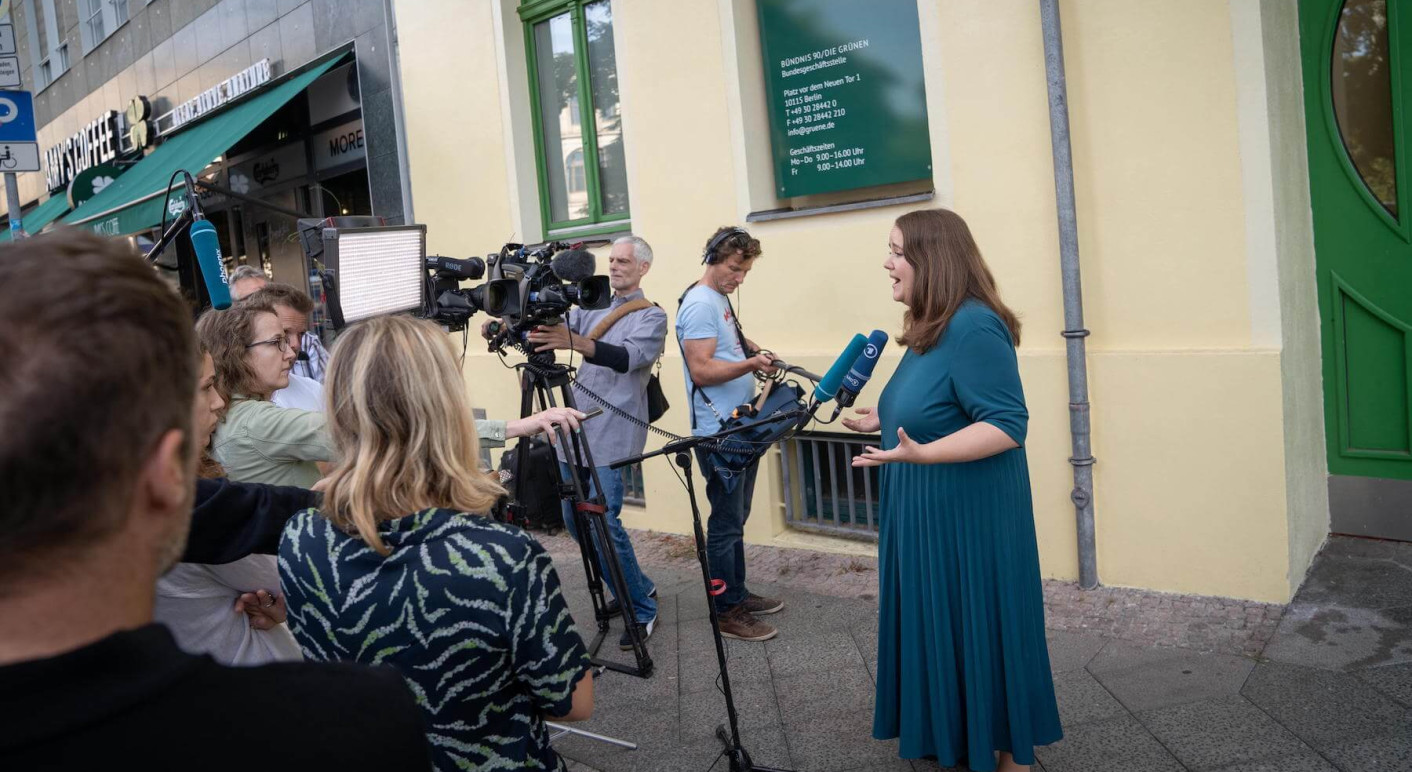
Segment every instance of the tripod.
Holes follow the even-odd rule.
[[[715,734],[724,746],[724,752],[729,760],[729,772],[790,772],[785,770],[754,764],[745,748],[741,745],[738,724],[738,717],[731,688],[724,643],[719,626],[719,617],[714,598],[725,590],[724,583],[718,585],[711,577],[707,551],[707,543],[693,481],[691,451],[698,446],[714,442],[754,426],[742,426],[712,435],[687,437],[668,443],[660,449],[615,463],[611,468],[616,469],[660,455],[673,454],[673,462],[685,472],[685,482],[692,511],[694,539],[706,593],[710,620],[721,678],[721,685],[726,704],[728,725],[718,725]],[[797,410],[771,417],[764,422],[794,420],[811,415],[811,411]]]
[[[637,626],[634,609],[615,546],[608,532],[602,488],[588,445],[580,429],[572,432],[556,426],[556,434],[570,468],[567,473],[556,459],[555,466],[560,480],[558,488],[560,498],[569,503],[595,614],[597,633],[589,647],[593,665],[644,678],[651,676],[653,663]],[[542,409],[556,406],[554,390],[558,388],[564,407],[577,409],[572,393],[569,368],[555,363],[553,352],[531,353],[527,365],[522,366],[521,398],[521,418],[535,413],[536,401]],[[602,572],[605,568],[619,602],[621,613],[636,661],[635,666],[604,660],[597,655],[609,633],[611,620],[604,594]],[[524,481],[529,452],[529,437],[519,440],[514,480]],[[511,502],[508,507],[508,520],[523,522],[523,503]],[[585,494],[584,481],[576,469],[586,469],[593,484],[594,496],[590,499]],[[596,545],[605,565],[600,567],[593,551]]]

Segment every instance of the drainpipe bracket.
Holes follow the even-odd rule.
[[[1078,509],[1084,509],[1088,507],[1091,501],[1091,497],[1089,493],[1081,488],[1076,487],[1072,490],[1070,498]]]
[[[1061,336],[1068,339],[1084,338],[1090,336],[1091,332],[1087,329],[1082,328],[1075,330],[1065,330],[1061,332]]]

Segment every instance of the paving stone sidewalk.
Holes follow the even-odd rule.
[[[1412,545],[1333,537],[1320,555],[1304,586],[1289,607],[1115,588],[1082,591],[1070,583],[1045,583],[1050,655],[1066,738],[1037,752],[1036,771],[1075,772],[1166,770],[1267,772],[1412,770]],[[746,550],[753,590],[786,598],[786,610],[770,618],[782,635],[763,644],[729,643],[729,666],[744,742],[757,763],[804,772],[871,772],[943,769],[932,762],[900,760],[896,744],[870,738],[876,654],[877,561],[864,557],[750,545]],[[699,569],[688,537],[633,531],[638,559],[660,590],[659,624],[649,644],[656,671],[650,680],[609,672],[598,679],[595,717],[574,727],[632,741],[641,746],[632,752],[571,735],[555,741],[574,771],[597,772],[726,770],[713,730],[725,717]],[[581,633],[592,633],[592,613],[577,547],[568,537],[537,534],[553,555]],[[613,660],[629,661],[615,646],[620,627],[615,625],[602,652]]]

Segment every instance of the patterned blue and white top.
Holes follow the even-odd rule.
[[[535,540],[519,529],[484,517],[443,509],[431,509],[382,523],[379,532],[391,551],[385,558],[311,509],[301,512],[286,525],[279,551],[281,585],[288,599],[288,623],[308,660],[343,660],[398,667],[423,709],[434,767],[439,770],[562,770],[565,766],[551,746],[542,716],[568,714],[574,687],[592,665],[574,625],[549,556]]]

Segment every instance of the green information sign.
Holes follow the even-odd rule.
[[[757,0],[777,192],[782,198],[931,178],[932,172],[917,0]]]

